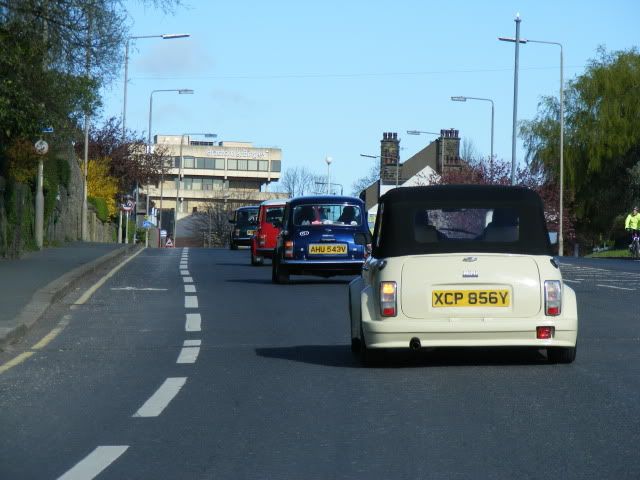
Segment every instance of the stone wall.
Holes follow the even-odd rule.
[[[35,215],[34,196],[28,186],[19,184],[10,185],[0,176],[0,257],[11,258],[19,257],[24,252],[35,248],[34,231],[34,221]],[[81,215],[83,192],[83,176],[77,161],[71,155],[68,160],[70,171],[69,189],[60,185],[54,210],[45,221],[44,230],[44,245],[56,245],[81,239]],[[117,226],[111,223],[103,223],[97,217],[93,207],[89,204],[87,213],[89,229],[90,241],[97,242],[110,243],[115,241]]]

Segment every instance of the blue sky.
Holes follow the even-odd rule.
[[[256,146],[277,146],[283,150],[283,169],[301,165],[318,174],[326,174],[325,156],[332,156],[331,177],[350,193],[353,181],[367,173],[374,160],[362,158],[361,153],[377,155],[383,132],[399,132],[402,162],[410,157],[436,137],[406,135],[409,128],[436,132],[443,128],[457,128],[462,138],[470,139],[480,154],[488,156],[490,148],[490,104],[486,102],[452,102],[449,97],[459,95],[492,98],[495,103],[495,156],[511,161],[514,44],[497,41],[498,36],[515,37],[515,14],[521,14],[521,37],[564,43],[565,81],[580,75],[600,44],[613,51],[638,46],[640,4],[637,0],[583,1],[572,0],[486,1],[461,0],[456,2],[352,0],[312,2],[282,0],[225,2],[198,0],[185,0],[185,5],[170,14],[134,4],[130,7],[130,35],[149,35],[165,33],[190,33],[191,38],[174,40],[142,39],[132,42],[130,49],[127,127],[147,132],[150,92],[155,89],[194,88],[195,95],[154,94],[153,134],[177,134],[208,131],[217,133],[219,140],[252,142]],[[518,119],[533,119],[542,95],[559,95],[559,48],[529,43],[521,46]],[[104,116],[122,115],[124,73],[122,77],[104,90]],[[520,140],[517,159],[525,159]]]

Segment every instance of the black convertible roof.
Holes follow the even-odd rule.
[[[528,188],[519,186],[487,185],[434,185],[430,186],[405,187],[392,189],[381,197],[379,201],[424,201],[445,202],[459,200],[463,202],[478,201],[489,203],[496,202],[512,202],[522,205],[540,206],[540,198],[537,193]]]
[[[479,252],[550,255],[552,251],[548,236],[542,200],[536,192],[525,187],[494,185],[435,185],[433,186],[401,187],[391,190],[380,198],[374,235],[373,254],[378,258],[418,254],[442,253]],[[508,209],[518,216],[518,236],[516,241],[485,240],[482,236],[474,238],[458,239],[449,237],[441,231],[437,231],[440,236],[437,242],[422,242],[415,237],[415,219],[418,212],[439,209],[449,211],[471,209]]]

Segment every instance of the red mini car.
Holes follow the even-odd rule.
[[[264,262],[264,258],[272,258],[276,244],[277,237],[281,229],[283,215],[286,199],[265,200],[259,207],[258,224],[255,233],[251,241],[251,265],[262,265]]]

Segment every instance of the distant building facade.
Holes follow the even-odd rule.
[[[177,212],[177,232],[179,236],[189,235],[189,216],[210,206],[219,206],[229,211],[240,206],[258,204],[265,200],[286,197],[286,194],[269,192],[271,183],[276,182],[280,179],[282,167],[282,152],[280,148],[266,147],[254,147],[250,142],[216,142],[195,140],[187,135],[158,135],[154,137],[156,146],[162,146],[168,148],[167,161],[170,168],[163,181],[156,185],[147,185],[141,188],[143,194],[148,194],[158,213],[162,210],[162,228],[174,233],[174,220]],[[179,190],[177,181],[180,174],[181,180]]]

